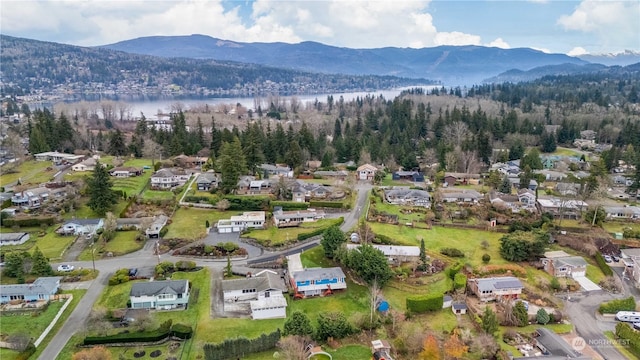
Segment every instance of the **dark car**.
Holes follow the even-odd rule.
[[[613,254],[612,258],[614,262],[619,262],[620,260],[620,258],[618,256],[614,255]]]
[[[136,268],[133,268],[129,269],[129,274],[127,274],[131,277],[133,277],[137,275],[138,271],[138,269]]]

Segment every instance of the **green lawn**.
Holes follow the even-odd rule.
[[[392,174],[387,174],[381,182],[380,185],[383,186],[413,186],[413,182],[401,181],[397,181],[392,179]]]
[[[322,246],[317,246],[313,248],[303,252],[301,255],[301,262],[305,268],[320,267],[333,267],[337,265],[327,258],[325,256]]]
[[[582,154],[574,149],[559,147],[557,147],[556,151],[550,154],[550,155],[567,156],[573,156],[580,157],[581,155]],[[587,159],[588,161],[588,156]]]
[[[28,160],[30,161],[25,161],[12,170],[11,165],[0,167],[0,187],[17,181],[20,179],[23,185],[30,184],[38,185],[42,182],[46,182],[50,180],[57,171],[50,161],[42,161]]]
[[[617,233],[615,232],[623,233],[624,229],[626,228],[630,228],[634,230],[635,231],[639,231],[640,229],[640,224],[630,222],[630,221],[626,222],[616,221],[607,221],[603,223],[603,227],[607,232],[612,233]]]
[[[41,250],[46,257],[53,261],[61,259],[62,254],[71,243],[75,240],[75,236],[62,236],[55,233],[55,231],[58,227],[58,225],[53,225],[44,230],[46,234],[43,236],[38,236],[43,232],[42,228],[28,227],[20,228],[16,231],[21,232],[28,232],[30,235],[30,239],[22,245],[2,246],[2,252],[17,251],[26,251],[33,252],[36,246]],[[2,228],[2,232],[16,232],[9,228]]]
[[[464,261],[469,263],[473,266],[478,266],[482,264],[482,256],[486,253],[491,256],[490,264],[504,264],[509,263],[501,257],[499,253],[499,249],[500,245],[499,240],[504,234],[494,232],[469,229],[448,228],[435,226],[430,230],[409,227],[378,223],[367,223],[375,233],[385,235],[392,239],[399,245],[414,245],[419,246],[420,239],[424,239],[426,248],[428,253],[439,255],[440,249],[448,247],[456,248],[465,253]],[[484,239],[489,243],[488,249],[482,249],[480,245]]]
[[[36,340],[53,319],[64,303],[56,301],[51,303],[47,310],[42,314],[36,317],[26,316],[16,316],[2,315],[0,318],[1,328],[0,333],[7,334],[20,332],[28,334]],[[73,311],[86,291],[87,290],[73,290],[69,291],[63,291],[63,293],[71,293],[74,297],[72,301],[60,318],[56,324],[42,342],[35,353],[31,358],[36,359],[46,347],[49,342],[62,326]],[[17,358],[18,352],[6,349],[0,349],[0,359],[7,360],[11,360]]]
[[[310,222],[302,223],[299,227],[281,228],[274,226],[270,226],[269,228],[262,230],[252,230],[242,236],[244,237],[253,238],[259,243],[265,246],[277,246],[297,242],[297,236],[300,234],[307,233],[317,229],[327,228],[335,223],[335,219],[322,219],[315,222]]]
[[[79,208],[64,214],[63,218],[68,219],[79,218],[77,219],[99,218],[104,217],[98,215],[91,209],[86,205],[90,199],[85,197],[80,200],[81,204],[82,204]],[[112,207],[111,211],[117,218],[127,205],[127,201],[120,198],[116,204]]]
[[[168,227],[168,231],[164,238],[170,239],[175,238],[189,239],[193,240],[200,239],[206,236],[206,221],[209,220],[211,227],[219,220],[229,218],[233,215],[237,215],[240,213],[233,211],[220,211],[212,209],[204,209],[185,207],[180,207],[175,213],[172,218],[172,222]]]
[[[96,251],[94,257],[99,258],[110,251],[114,256],[118,256],[130,253],[141,249],[144,245],[144,241],[137,241],[135,240],[140,231],[116,231],[114,238],[105,244],[99,243],[96,244]],[[78,258],[81,261],[87,261],[92,260],[92,254],[93,248],[87,247],[82,252]]]
[[[425,276],[420,279],[423,285],[408,285],[399,280],[392,280],[383,290],[383,297],[389,304],[391,308],[404,312],[406,311],[406,297],[411,295],[420,294],[443,294],[452,289],[452,282],[443,272],[429,276]]]

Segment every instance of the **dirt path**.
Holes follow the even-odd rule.
[[[63,257],[63,261],[68,262],[72,261],[76,261],[78,257],[81,253],[87,244],[86,238],[82,235],[77,237],[71,245],[65,252]]]
[[[211,272],[211,318],[219,318],[224,317],[224,306],[223,299],[222,282],[223,274],[221,268],[210,268]]]

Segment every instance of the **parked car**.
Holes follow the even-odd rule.
[[[128,275],[131,277],[133,277],[137,275],[138,271],[138,269],[136,268],[130,268],[129,271]]]
[[[614,255],[613,254],[612,258],[614,262],[619,262],[620,260],[620,258],[618,256]]]
[[[633,323],[633,328],[637,330],[640,330],[640,322],[635,322],[637,323]]]
[[[603,257],[606,263],[611,263],[612,261],[612,259],[610,255],[604,255]]]
[[[63,264],[61,265],[59,265],[57,269],[60,272],[68,272],[73,271],[75,267],[73,265]]]

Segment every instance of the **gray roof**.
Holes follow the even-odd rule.
[[[61,277],[43,277],[36,279],[33,284],[28,284],[0,285],[0,293],[4,296],[20,295],[31,296],[42,294],[53,294],[57,291]]]
[[[185,293],[188,288],[188,280],[166,280],[162,281],[154,281],[134,283],[130,292],[130,296],[138,297],[141,296],[150,296],[164,294],[172,294],[176,295]]]
[[[503,289],[516,288],[523,288],[523,286],[519,279],[512,277],[495,277],[491,278],[486,278],[476,279],[477,285],[479,291],[483,291]]]
[[[295,272],[293,275],[294,280],[297,282],[311,280],[317,280],[338,278],[338,279],[346,277],[343,271],[340,267],[334,267],[330,268],[309,268],[302,271]]]
[[[101,219],[97,218],[99,219],[75,219],[69,220],[64,223],[64,225],[70,224],[83,225],[83,226],[88,225],[97,225],[100,223]]]
[[[247,289],[256,289],[257,292],[273,289],[284,291],[288,291],[283,279],[279,275],[268,272],[265,272],[260,275],[253,277],[243,279],[227,280],[223,280],[222,285],[223,291],[233,291]]]
[[[421,198],[430,200],[431,198],[430,194],[427,191],[414,189],[393,189],[391,190],[385,190],[385,196],[389,197],[404,198]]]
[[[211,172],[200,173],[196,181],[198,183],[206,183],[213,182],[217,181],[217,176],[215,173]]]
[[[567,257],[564,257],[553,259],[554,263],[560,265],[564,265],[574,267],[585,267],[587,266],[587,262],[582,257],[578,256],[571,256]]]
[[[456,310],[460,310],[467,309],[467,305],[463,303],[453,303],[452,306],[453,309]]]
[[[20,240],[23,236],[28,235],[27,233],[23,232],[21,233],[0,233],[0,241],[16,241]]]

